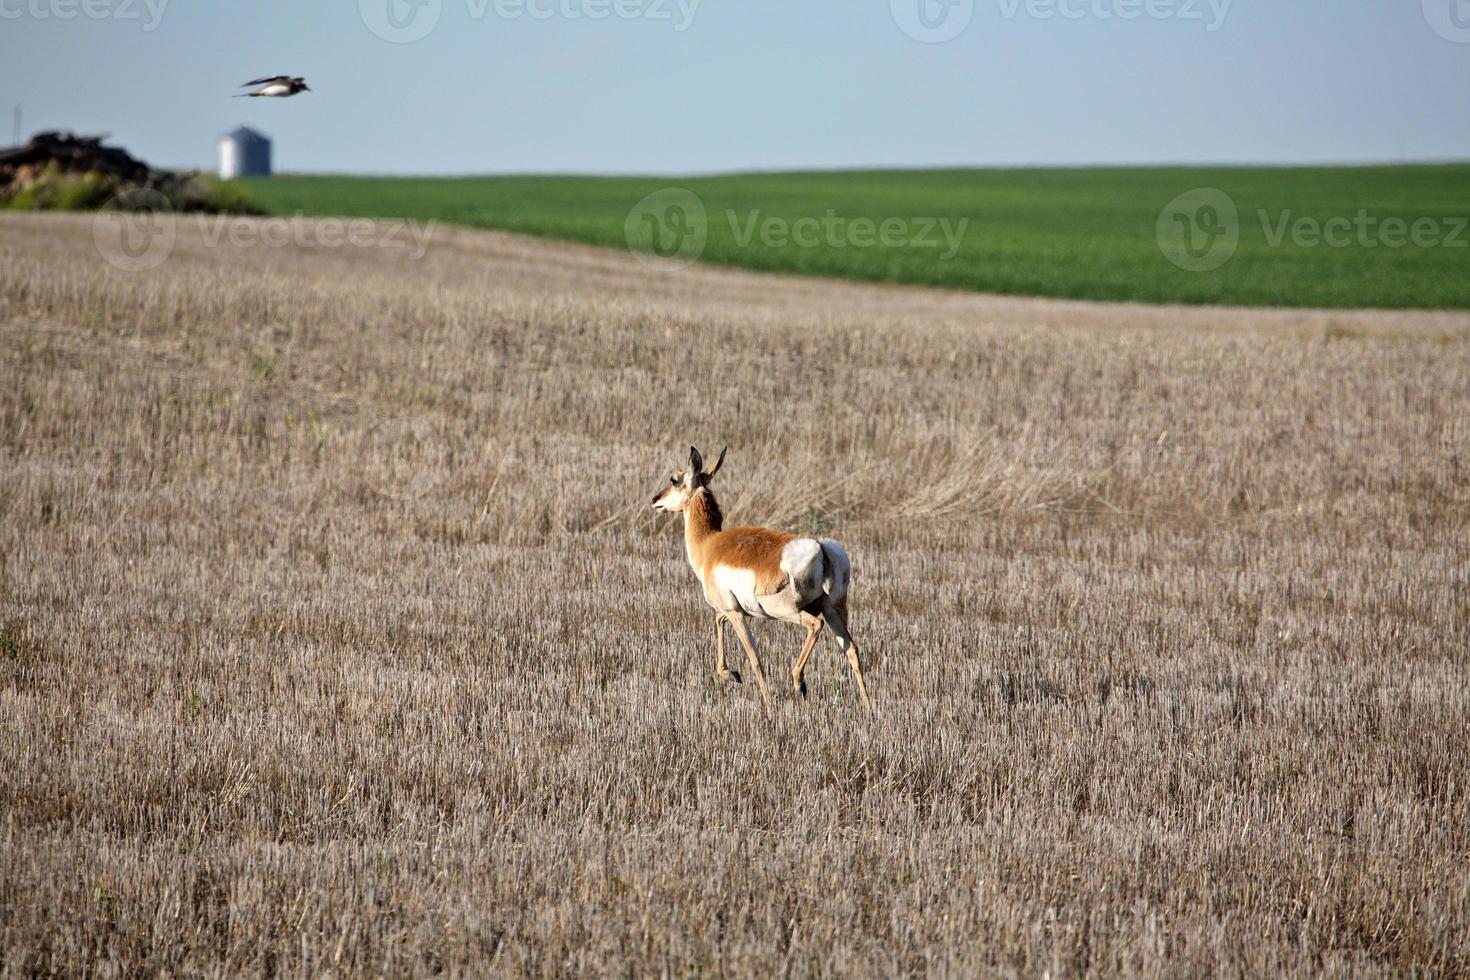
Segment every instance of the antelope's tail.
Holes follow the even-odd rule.
[[[800,606],[806,606],[825,598],[832,602],[839,602],[846,596],[850,574],[850,566],[846,552],[840,544],[830,539],[802,538],[788,543],[782,558],[781,566],[788,576]]]
[[[835,540],[828,538],[823,538],[818,540],[823,558],[824,572],[822,584],[822,590],[834,604],[846,599],[851,573],[849,557],[843,546]]]

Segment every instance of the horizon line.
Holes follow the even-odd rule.
[[[966,171],[1127,170],[1244,170],[1345,169],[1470,165],[1470,157],[1432,157],[1304,162],[1178,162],[958,164],[876,165],[765,167],[664,172],[633,170],[505,170],[416,172],[412,171],[280,170],[271,176],[444,179],[535,177],[550,178],[659,179],[688,179],[795,174]],[[213,170],[211,166],[173,168],[181,170]]]

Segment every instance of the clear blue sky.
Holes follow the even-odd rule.
[[[26,132],[48,127],[102,133],[158,166],[213,166],[218,134],[246,122],[274,137],[279,170],[383,173],[580,172],[680,173],[809,167],[1206,162],[1342,162],[1470,158],[1470,0],[921,0],[936,32],[958,34],[939,44],[914,39],[899,24],[924,34],[916,0],[418,0],[235,0],[0,0],[0,143],[10,142],[12,106],[23,104]],[[304,75],[315,91],[285,100],[231,99],[241,81],[278,72]],[[426,36],[407,44],[382,39],[394,22]]]

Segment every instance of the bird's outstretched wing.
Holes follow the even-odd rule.
[[[243,83],[241,87],[266,84],[278,82],[283,83],[290,83],[291,76],[280,75],[259,78]]]

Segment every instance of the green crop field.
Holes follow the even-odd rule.
[[[257,202],[271,213],[429,219],[640,250],[753,269],[933,285],[1011,294],[1154,302],[1332,307],[1470,308],[1470,164],[1350,168],[1137,168],[800,172],[686,178],[542,176],[432,178],[285,176],[247,181]]]

